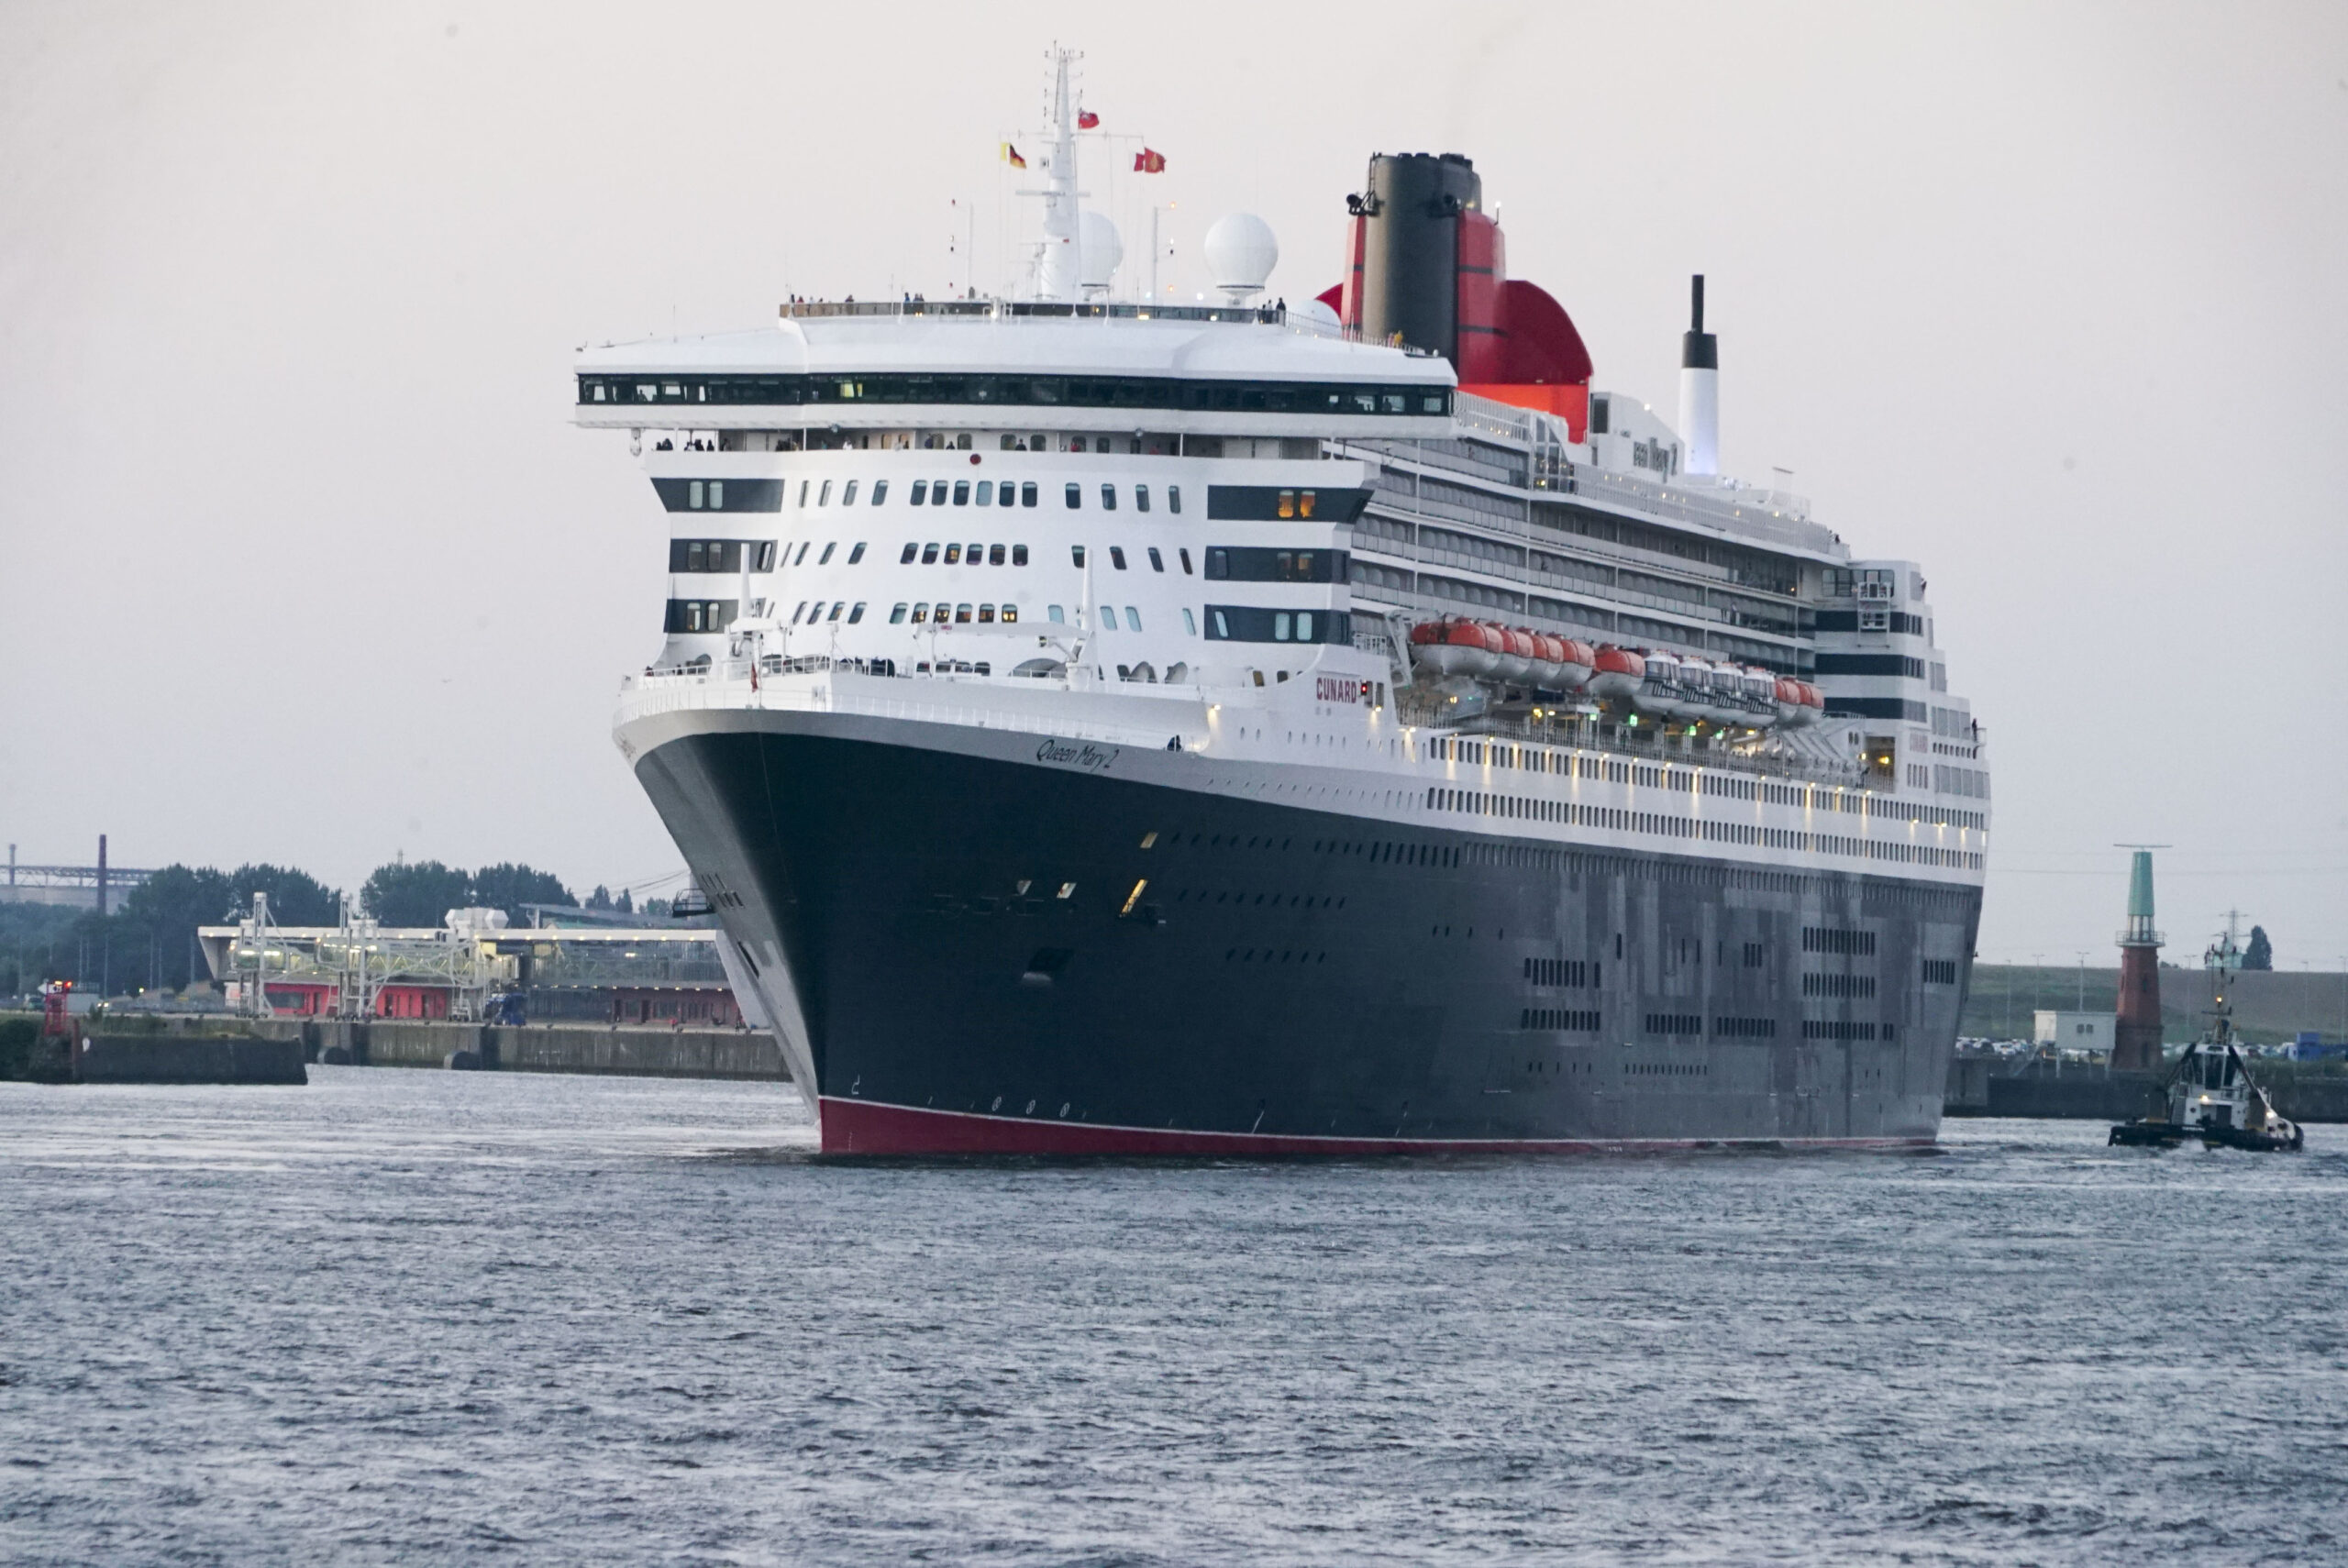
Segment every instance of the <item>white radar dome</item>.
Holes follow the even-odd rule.
[[[1114,223],[1104,214],[1088,208],[1081,213],[1081,284],[1087,291],[1107,291],[1124,257],[1123,242]]]
[[[1225,215],[1210,228],[1202,248],[1214,287],[1237,304],[1262,291],[1279,259],[1279,247],[1271,228],[1258,216],[1245,212]]]

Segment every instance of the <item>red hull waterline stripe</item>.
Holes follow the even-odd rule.
[[[1656,1151],[1707,1147],[1899,1148],[1930,1146],[1931,1137],[1733,1139],[1525,1140],[1323,1137],[1221,1132],[1111,1126],[929,1110],[825,1097],[820,1102],[821,1146],[825,1154],[887,1155],[1021,1154],[1068,1155],[1335,1155],[1447,1153],[1559,1153]]]

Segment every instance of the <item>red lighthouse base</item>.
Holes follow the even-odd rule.
[[[2110,1065],[2115,1070],[2154,1070],[2162,1066],[2162,1023],[2156,946],[2122,946],[2114,1040]]]

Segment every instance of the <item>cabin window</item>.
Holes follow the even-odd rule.
[[[841,502],[844,506],[855,504],[859,481],[851,479],[845,486]]]
[[[810,489],[810,481],[803,479],[796,505],[803,509],[807,504]]]
[[[1010,507],[1015,503],[1014,486],[1012,481],[1004,480],[999,486],[997,496],[997,505],[1003,507]]]
[[[1078,482],[1069,482],[1065,490],[1066,507],[1072,510],[1081,508],[1081,485]]]
[[[1178,547],[1178,558],[1182,570],[1185,575],[1192,575],[1192,566],[1190,553],[1186,547]]]
[[[818,558],[818,566],[827,565],[836,548],[836,541],[827,541]]]
[[[1102,504],[1104,511],[1115,511],[1117,504],[1115,485],[1104,482],[1101,487]]]
[[[961,558],[961,545],[958,543],[949,543],[945,547],[944,561],[949,566],[958,564]]]
[[[956,604],[955,614],[956,624],[972,623],[973,606],[966,602]]]
[[[847,617],[848,624],[855,624],[860,622],[867,607],[866,602],[856,602]]]
[[[801,602],[794,611],[790,624],[798,624],[802,615],[807,608],[807,602]]]
[[[1047,608],[1047,618],[1049,623],[1058,624],[1066,623],[1063,606],[1057,604],[1049,604]]]
[[[865,542],[859,541],[853,545],[847,564],[853,566],[860,563],[867,547]]]
[[[723,480],[711,480],[708,486],[709,505],[711,509],[723,509],[725,487]]]
[[[976,485],[975,504],[983,507],[992,504],[993,483],[990,480],[980,480]]]
[[[821,482],[817,503],[819,507],[828,506],[833,488],[833,481],[828,479]]]
[[[1015,624],[1018,619],[1017,606],[1013,603],[1005,602],[1002,607],[1001,619],[1003,624]]]
[[[925,624],[929,607],[926,602],[914,603],[912,612],[912,623],[915,624]]]
[[[921,564],[927,565],[936,564],[938,558],[940,546],[933,541],[923,546]]]
[[[1113,566],[1116,570],[1125,570],[1127,565],[1122,546],[1113,545],[1110,548],[1110,554]]]
[[[1192,612],[1186,607],[1181,610],[1181,614],[1186,635],[1195,636],[1197,632]]]
[[[984,545],[974,542],[967,547],[966,555],[967,563],[975,566],[981,564],[984,557]]]
[[[688,508],[692,509],[703,509],[704,502],[704,486],[703,480],[695,480],[690,481],[688,487]]]
[[[957,480],[953,487],[952,503],[958,507],[969,504],[971,485],[969,480]]]
[[[927,483],[927,480],[915,480],[913,484],[909,499],[909,505],[919,506],[925,503]]]
[[[1135,503],[1136,511],[1145,513],[1150,512],[1150,498],[1147,484],[1137,484],[1135,488]]]
[[[1159,549],[1156,547],[1148,547],[1146,550],[1147,556],[1154,571],[1162,573],[1165,569]]]
[[[1085,547],[1080,544],[1071,546],[1073,565],[1080,569],[1085,564]]]
[[[826,618],[827,622],[838,622],[841,618],[843,612],[847,607],[844,602],[834,602],[830,608],[829,613]]]
[[[930,497],[930,505],[935,506],[946,505],[947,499],[947,482],[941,480],[933,483]]]
[[[903,547],[901,556],[901,564],[914,564],[917,558],[919,547],[916,542],[907,542]]]
[[[1114,606],[1104,605],[1100,608],[1104,629],[1113,631],[1119,630]]]
[[[1024,507],[1033,508],[1038,504],[1038,485],[1033,481],[1024,481],[1020,487],[1020,504]]]
[[[1178,515],[1181,513],[1180,492],[1178,485],[1168,485],[1168,506],[1170,513]]]
[[[1006,557],[1006,546],[998,543],[991,546],[988,550],[988,563],[991,566],[1001,566],[1005,564]]]
[[[901,601],[893,606],[888,623],[893,624],[904,624],[909,605]]]
[[[1012,564],[1016,567],[1025,567],[1029,562],[1028,547],[1024,543],[1012,546]]]
[[[890,481],[883,478],[875,481],[869,500],[869,504],[877,506],[884,503]]]
[[[993,624],[995,606],[991,603],[982,603],[978,606],[977,621],[980,624]]]
[[[1127,629],[1134,632],[1139,632],[1144,629],[1141,618],[1136,608],[1129,605],[1125,607]]]
[[[794,567],[803,564],[806,554],[811,546],[812,541],[803,541],[793,557],[792,563]]]
[[[700,572],[704,570],[704,556],[705,547],[703,542],[696,540],[688,543],[684,570],[688,572]]]

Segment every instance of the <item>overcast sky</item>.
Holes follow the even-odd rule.
[[[2159,895],[2174,957],[2192,958],[2231,905],[2268,927],[2285,967],[2348,955],[2348,6],[1054,6],[0,4],[0,830],[26,861],[88,861],[102,830],[118,864],[294,862],[347,887],[390,856],[528,860],[586,888],[648,883],[681,864],[607,738],[616,679],[658,646],[665,521],[619,435],[570,429],[569,361],[582,342],[764,324],[786,293],[878,295],[1000,281],[1021,218],[995,145],[1035,123],[1048,43],[1082,47],[1087,105],[1168,159],[1158,181],[1087,170],[1144,268],[1148,203],[1166,204],[1164,283],[1202,288],[1197,240],[1223,211],[1259,212],[1281,241],[1272,290],[1296,300],[1335,281],[1345,196],[1372,150],[1464,151],[1501,207],[1512,270],[1556,293],[1589,342],[1600,384],[1673,410],[1687,273],[1704,271],[1722,353],[1723,467],[1764,480],[1778,466],[1860,553],[1923,562],[1952,677],[1991,733],[1998,814],[1981,955],[2107,962],[2125,893],[2121,839],[2165,843]]]

